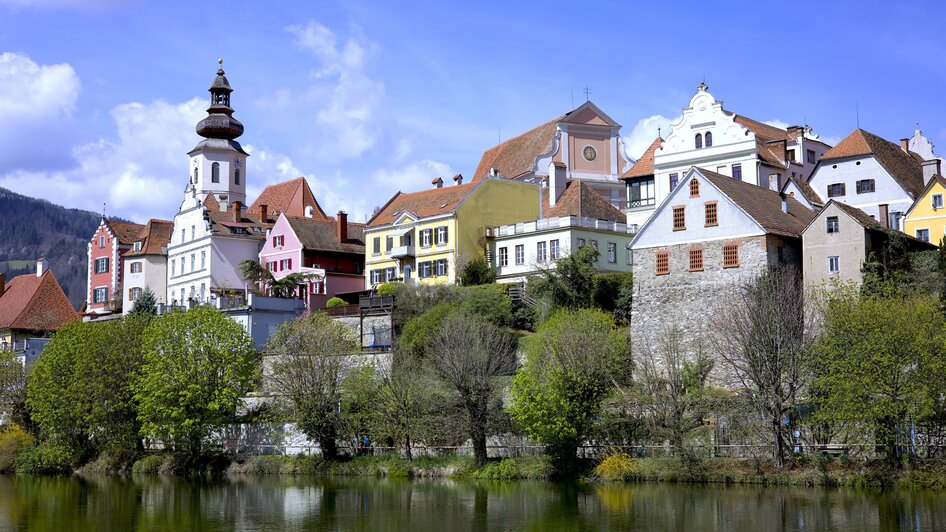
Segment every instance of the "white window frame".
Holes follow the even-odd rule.
[[[931,204],[932,208],[937,209],[943,207],[943,194],[933,194],[931,198]]]
[[[915,237],[919,240],[921,240],[926,242],[930,242],[930,233],[929,228],[919,228],[915,230]],[[921,238],[920,233],[925,231],[926,235],[926,239]]]
[[[829,256],[827,263],[827,270],[828,274],[836,274],[840,272],[840,256]]]
[[[447,259],[438,259],[435,264],[436,271],[435,276],[448,276],[448,270]]]
[[[617,264],[617,244],[613,242],[608,242],[608,262],[612,264]]]
[[[508,266],[508,247],[503,247],[499,248],[498,253],[499,266],[504,267]]]
[[[838,234],[840,231],[839,216],[826,216],[826,232],[829,234]],[[833,222],[833,231],[832,228],[832,220]]]
[[[99,239],[99,247],[100,249],[105,248],[105,240],[106,240],[105,236],[100,236]]]
[[[547,260],[547,242],[543,241],[539,241],[536,245],[536,263],[545,263]]]
[[[549,246],[549,256],[551,261],[556,261],[561,258],[560,251],[560,243],[558,239],[551,239]]]
[[[108,257],[100,257],[95,259],[94,266],[94,271],[96,274],[105,273],[109,272],[108,261]],[[101,263],[103,266],[99,267]]]
[[[93,289],[93,303],[107,303],[108,299],[108,292],[107,287],[103,286],[101,287],[97,287]],[[99,296],[100,292],[102,295],[101,299]]]
[[[427,248],[432,246],[433,234],[432,229],[424,229],[420,231],[420,241],[421,247]]]
[[[435,236],[435,241],[436,245],[446,245],[448,242],[448,226],[437,226]]]
[[[525,265],[525,257],[524,244],[519,244],[515,246],[515,265]]]

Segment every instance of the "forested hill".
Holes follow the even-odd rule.
[[[74,306],[78,308],[84,300],[87,281],[87,243],[100,222],[101,215],[92,212],[61,207],[50,202],[21,195],[0,187],[0,273],[5,273],[7,278],[24,273],[35,272],[35,260],[40,257],[46,257],[51,269]]]

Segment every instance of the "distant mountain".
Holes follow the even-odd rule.
[[[0,273],[6,274],[7,279],[20,274],[35,272],[35,260],[40,257],[46,257],[51,269],[72,303],[78,309],[84,301],[87,284],[87,243],[100,223],[101,215],[88,211],[65,208],[44,200],[27,197],[0,187]]]

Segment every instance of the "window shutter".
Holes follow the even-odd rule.
[[[841,195],[846,195],[846,185],[845,183],[841,183],[840,189],[841,187]]]
[[[448,227],[446,226],[444,226],[444,243],[447,243],[448,241]]]
[[[109,258],[106,258],[104,262],[104,268],[103,272],[105,272],[109,271]]]
[[[288,260],[288,265],[287,265],[289,270],[293,269],[292,268],[292,260],[290,257]]]

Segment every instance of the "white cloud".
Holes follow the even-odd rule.
[[[377,51],[379,47],[356,31],[341,43],[336,34],[326,27],[312,20],[304,26],[297,25],[286,27],[287,31],[294,36],[296,45],[312,54],[319,63],[312,75],[314,84],[305,95],[300,95],[300,100],[319,107],[315,114],[315,130],[310,143],[316,156],[323,161],[335,162],[360,156],[375,146],[382,134],[382,128],[380,124],[382,103],[384,96],[384,85],[370,76],[368,72],[368,64]],[[287,91],[283,90],[277,93],[276,105],[281,101],[292,101]],[[318,106],[326,100],[326,105]]]
[[[635,159],[639,158],[655,139],[658,135],[658,130],[660,135],[666,138],[670,131],[670,124],[680,118],[669,118],[658,114],[639,120],[634,126],[628,135],[623,136],[623,139],[627,154]]]
[[[787,129],[791,125],[781,120],[777,119],[774,119],[766,121],[762,123],[772,126],[777,127],[783,129]]]
[[[428,159],[424,159],[396,169],[385,168],[375,171],[372,175],[373,180],[380,185],[386,186],[394,190],[401,190],[407,192],[422,190],[430,186],[431,180],[437,177],[443,178],[448,183],[456,172],[447,164]]]
[[[18,170],[28,171],[43,168],[63,168],[71,164],[70,146],[72,138],[72,117],[80,89],[79,77],[69,64],[39,65],[26,55],[7,52],[0,54],[0,148],[0,173]]]

